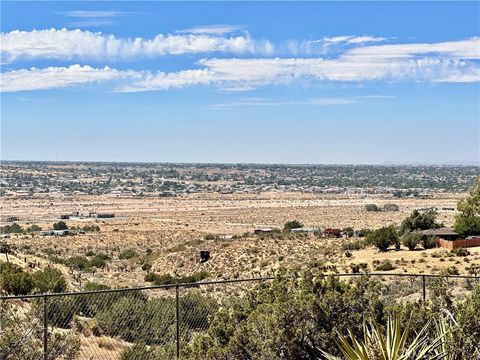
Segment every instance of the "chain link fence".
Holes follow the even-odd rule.
[[[228,280],[127,289],[105,290],[85,292],[36,295],[12,297],[0,297],[0,360],[69,359],[107,359],[139,360],[149,358],[151,352],[155,350],[155,358],[173,359],[179,356],[181,349],[195,337],[207,330],[218,309],[228,303],[230,297],[240,298],[255,286],[261,283],[268,284],[274,277],[249,279]],[[379,279],[384,297],[409,301],[428,300],[431,291],[441,286],[446,287],[456,299],[462,300],[475,284],[480,284],[480,278],[465,276],[449,276],[394,274],[369,274]],[[347,282],[363,274],[334,274]]]

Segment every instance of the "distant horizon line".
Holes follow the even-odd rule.
[[[265,165],[272,166],[276,165],[285,166],[319,166],[323,165],[334,166],[469,166],[480,167],[480,161],[466,161],[440,162],[394,162],[372,163],[334,163],[290,163],[268,162],[231,162],[199,161],[193,162],[171,161],[129,161],[107,160],[23,160],[18,160],[0,159],[0,163],[55,163],[59,164],[64,163],[69,163],[73,164],[78,163],[107,164],[149,164],[184,165],[193,165],[197,164],[206,165]]]

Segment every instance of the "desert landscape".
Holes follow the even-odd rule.
[[[254,193],[211,191],[202,191],[165,196],[97,195],[70,193],[31,193],[29,197],[4,196],[1,205],[1,213],[17,220],[16,223],[26,229],[34,225],[44,231],[52,228],[64,214],[76,214],[63,220],[68,228],[75,231],[69,236],[45,236],[41,231],[2,235],[14,246],[15,251],[9,255],[11,261],[25,268],[55,266],[63,271],[72,289],[79,290],[89,281],[113,287],[127,287],[149,285],[145,280],[148,273],[183,277],[201,273],[210,280],[257,277],[274,275],[281,269],[301,268],[315,262],[320,263],[332,271],[347,273],[359,266],[364,272],[374,272],[378,265],[388,261],[392,263],[394,272],[417,273],[438,273],[453,266],[461,274],[469,274],[470,269],[480,266],[480,248],[471,248],[467,257],[453,257],[446,249],[418,249],[410,252],[403,245],[400,250],[378,251],[373,245],[351,250],[349,244],[359,242],[358,231],[398,225],[415,210],[424,211],[434,209],[439,223],[449,226],[453,225],[458,201],[469,193],[444,189],[420,189],[429,196],[394,196],[397,189],[386,191],[357,191],[347,188],[338,188],[334,193],[317,191],[265,190]],[[304,233],[282,232],[285,223],[296,219],[306,228],[354,230],[348,237],[343,231],[340,237],[326,237],[312,231]],[[52,170],[58,178],[74,166],[70,164],[66,167],[53,165],[42,170],[21,166],[22,171],[29,171],[40,179]],[[393,211],[367,211],[368,204],[375,204],[380,209],[387,204],[395,204]],[[97,266],[89,266],[87,262],[98,255],[105,257]],[[209,251],[208,261],[202,262],[197,258],[200,251]],[[279,229],[274,233],[255,233],[256,229]],[[84,180],[89,184],[105,175],[97,175]],[[91,214],[113,214],[111,218],[92,217]],[[69,264],[64,261],[72,258],[80,263]],[[99,227],[94,231],[81,231],[93,227]],[[87,167],[79,165],[79,173]],[[3,222],[1,226],[8,226],[9,222]],[[209,168],[206,173],[216,172]]]

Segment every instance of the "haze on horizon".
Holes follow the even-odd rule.
[[[1,160],[221,163],[335,164],[480,164],[480,10],[477,2],[307,2],[225,3],[121,2],[2,2],[1,27]]]

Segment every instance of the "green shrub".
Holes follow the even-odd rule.
[[[145,343],[138,343],[133,346],[126,349],[121,353],[121,360],[161,360],[166,359],[160,355],[156,349],[152,347],[148,347]]]
[[[90,263],[88,259],[86,257],[82,256],[74,256],[69,258],[64,262],[66,266],[72,269],[80,271],[86,271],[90,269]]]
[[[137,252],[131,249],[127,249],[120,253],[119,258],[119,259],[124,260],[124,259],[126,260],[131,259],[137,256],[138,256]]]
[[[48,298],[47,303],[47,313],[49,325],[60,328],[65,329],[71,328],[73,316],[80,310],[75,306],[76,302],[76,296],[56,296]],[[34,315],[41,321],[43,321],[44,299],[40,298],[34,302],[32,310]]]
[[[110,336],[119,337],[130,342],[138,342],[150,345],[162,345],[174,341],[176,307],[175,306],[175,299],[169,297],[165,298],[157,298],[149,300],[132,294],[132,296],[121,298],[96,316],[101,331]],[[180,298],[180,310],[179,327],[182,333],[182,338],[187,340],[194,330],[199,330],[208,328],[210,316],[218,309],[216,304],[212,299],[189,293]],[[152,329],[158,334],[163,336],[152,336]]]
[[[25,229],[25,232],[28,233],[37,232],[42,230],[43,229],[39,226],[35,224],[34,224],[30,226]]]
[[[24,295],[28,294],[33,290],[34,284],[33,279],[30,273],[24,271],[17,265],[9,263],[0,262],[0,288],[8,294],[15,295]]]
[[[208,272],[202,271],[194,274],[182,277],[174,277],[170,274],[165,274],[161,275],[153,273],[149,273],[144,276],[144,281],[154,283],[154,285],[168,285],[180,283],[191,283],[198,282],[205,279],[209,276]]]
[[[67,230],[68,228],[67,224],[63,221],[59,221],[59,222],[53,224],[53,229],[56,230]]]
[[[462,248],[456,248],[458,249],[453,249],[449,252],[452,254],[459,257],[465,257],[470,255],[470,253],[468,249]]]
[[[8,225],[1,227],[0,228],[0,233],[23,233],[24,231],[22,227],[16,223],[11,224],[13,225]]]
[[[107,261],[111,259],[108,255],[104,254],[96,254],[89,262],[89,267],[105,268],[106,264],[107,266]]]
[[[47,292],[56,293],[64,292],[67,287],[67,282],[64,276],[60,270],[53,268],[48,267],[43,270],[35,272],[33,276],[34,285],[37,292],[44,293],[49,293]]]
[[[365,241],[361,240],[354,240],[352,241],[346,241],[342,243],[342,250],[345,251],[354,251],[363,249],[367,247],[367,245]]]
[[[379,264],[375,266],[375,270],[378,271],[388,271],[395,270],[396,268],[389,260],[385,260]]]
[[[289,231],[293,229],[300,228],[304,227],[302,226],[304,225],[297,220],[293,220],[293,221],[286,222],[284,225],[284,231]]]
[[[411,251],[415,250],[417,246],[422,238],[422,233],[419,231],[406,231],[401,237],[401,241],[404,246],[405,246]]]
[[[365,207],[366,211],[369,212],[376,212],[380,211],[380,208],[375,204],[366,204]]]
[[[399,239],[398,234],[394,226],[389,226],[387,227],[383,227],[374,231],[367,235],[367,242],[377,247],[381,251],[383,252],[388,250],[389,246],[394,245],[399,248]]]
[[[424,249],[429,249],[436,248],[437,246],[437,238],[433,236],[427,236],[423,238],[422,245]]]
[[[395,204],[391,203],[387,203],[383,205],[383,210],[389,212],[395,212],[399,211],[399,206]]]

